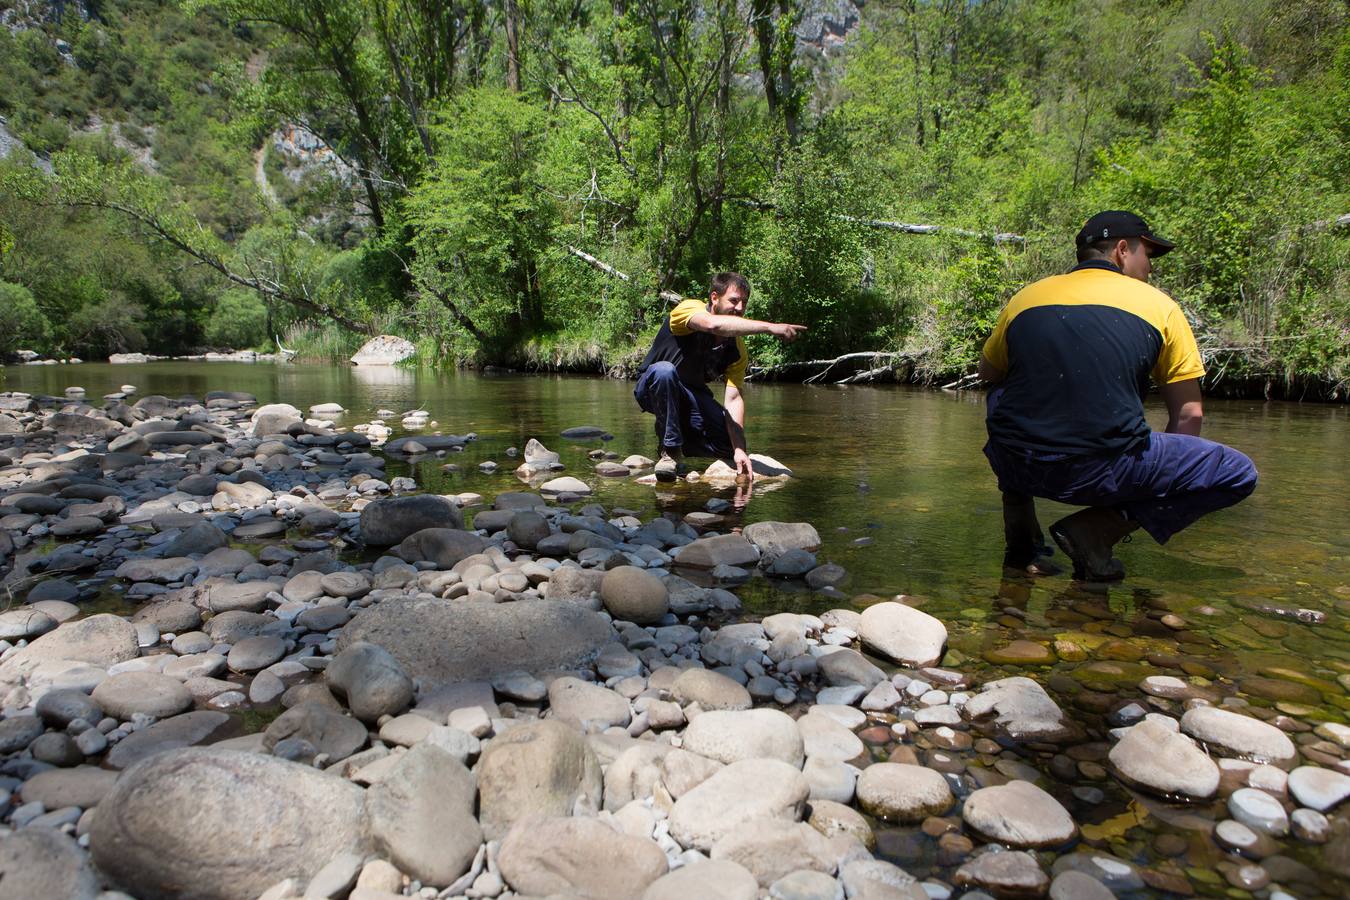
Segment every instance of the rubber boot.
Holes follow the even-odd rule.
[[[1037,518],[1033,498],[1026,495],[1004,493],[1002,497],[1005,540],[1004,566],[1034,575],[1050,575],[1059,573],[1059,569],[1049,558],[1054,551],[1046,542]]]
[[[1103,507],[1091,507],[1073,514],[1053,524],[1049,530],[1056,543],[1074,563],[1074,578],[1092,581],[1111,581],[1123,579],[1125,573],[1123,564],[1112,555],[1113,548],[1120,540],[1138,528],[1138,524],[1130,521],[1118,509]]]

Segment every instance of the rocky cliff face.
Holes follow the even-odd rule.
[[[835,57],[842,51],[848,38],[861,24],[863,0],[809,0],[803,19],[796,29],[799,53],[809,57]]]

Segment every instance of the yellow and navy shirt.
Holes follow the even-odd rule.
[[[672,309],[660,329],[639,371],[643,372],[654,363],[663,361],[673,363],[683,383],[692,387],[702,386],[724,376],[729,384],[742,389],[748,362],[748,353],[741,337],[722,337],[690,328],[689,320],[695,313],[707,311],[706,303],[696,299],[686,299]]]
[[[1002,396],[986,418],[990,438],[1005,446],[1045,453],[1076,455],[1124,452],[1145,442],[1150,431],[1142,410],[1150,376],[1159,386],[1200,377],[1205,373],[1192,331],[1180,308],[1169,296],[1144,282],[1126,276],[1109,263],[1095,260],[1081,263],[1068,273],[1043,279],[1019,291],[1002,311],[983,351],[988,362],[1005,373]]]

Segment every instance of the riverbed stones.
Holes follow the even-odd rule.
[[[71,768],[63,769],[48,769],[35,774],[22,784],[19,794],[24,803],[40,803],[49,811],[75,806],[84,810],[98,805],[112,788],[117,778],[116,772],[90,765],[82,765]]]
[[[497,864],[506,883],[519,894],[533,896],[563,895],[588,898],[641,897],[646,888],[668,872],[668,862],[660,847],[651,839],[625,834],[595,818],[532,817],[516,824],[505,837],[497,854]]]
[[[136,897],[161,898],[189,896],[206,900],[251,900],[281,880],[294,877],[303,884],[339,853],[367,853],[368,843],[363,831],[363,791],[355,785],[307,767],[256,754],[193,747],[159,754],[127,770],[101,805],[90,836],[94,859],[100,868]],[[247,847],[258,847],[260,852],[240,852]]]
[[[744,823],[762,818],[798,821],[809,794],[809,783],[796,767],[775,759],[757,758],[735,762],[718,771],[676,801],[670,813],[669,822],[670,833],[683,846],[709,851],[723,838],[739,829]]]
[[[944,777],[937,771],[920,766],[897,763],[876,763],[864,769],[858,779],[856,791],[860,806],[869,813],[880,818],[907,824],[919,823],[929,816],[940,815],[952,806],[954,798]]]
[[[381,646],[367,642],[356,642],[347,645],[331,660],[324,673],[325,680],[334,694],[343,699],[356,717],[364,721],[373,722],[382,716],[395,714],[406,708],[413,698],[414,688],[412,680],[393,656]]]
[[[486,542],[474,533],[453,528],[423,528],[405,537],[393,552],[402,559],[410,563],[427,562],[435,564],[436,568],[444,570],[450,569],[463,560],[484,550]]]
[[[0,843],[0,896],[17,900],[21,898],[61,898],[65,900],[94,900],[100,893],[99,879],[87,856],[72,838],[55,829],[42,827],[29,827],[7,835]]]
[[[743,685],[722,673],[706,669],[691,668],[682,672],[670,686],[671,695],[682,705],[697,703],[702,710],[749,710],[752,705],[750,693]]]
[[[989,840],[1020,849],[1059,847],[1072,841],[1077,835],[1078,829],[1069,813],[1054,797],[1028,781],[1013,780],[1004,785],[992,786],[976,790],[965,801],[962,812],[964,823]]]
[[[474,815],[476,788],[473,775],[450,753],[432,744],[422,743],[403,754],[396,766],[366,793],[366,811],[374,846],[402,871],[425,884],[441,888],[452,883],[467,871],[484,837]]]
[[[804,751],[807,757],[841,762],[859,757],[865,752],[863,742],[850,730],[826,715],[813,715],[809,714],[798,719],[796,723],[803,740]]]
[[[19,608],[0,612],[0,640],[14,641],[34,638],[55,629],[58,625],[55,619],[43,612],[30,608]]]
[[[260,635],[245,638],[231,648],[227,657],[227,664],[232,671],[246,674],[256,672],[277,662],[286,654],[286,642],[280,637],[273,635]]]
[[[549,817],[592,814],[600,808],[602,797],[602,773],[595,752],[577,730],[555,720],[547,719],[516,726],[488,743],[477,765],[480,821],[488,838],[499,838],[517,821],[533,814]]]
[[[1278,728],[1254,718],[1214,707],[1196,707],[1185,712],[1180,719],[1181,730],[1223,756],[1232,756],[1258,763],[1270,764],[1288,770],[1297,759],[1297,752],[1292,741]]]
[[[645,570],[632,566],[619,566],[605,572],[600,587],[600,595],[605,607],[616,619],[629,621],[642,625],[657,624],[669,609],[669,598],[667,588],[658,577]]]
[[[577,604],[538,600],[521,600],[506,604],[450,603],[440,599],[390,598],[357,614],[341,633],[338,650],[364,640],[388,648],[408,675],[428,685],[487,679],[501,673],[523,669],[534,672],[561,669],[591,657],[615,637],[610,624],[599,614]]]
[[[742,710],[721,710],[704,712],[693,719],[684,733],[682,747],[689,751],[728,764],[755,759],[776,759],[799,769],[804,760],[804,742],[795,721],[781,711],[762,708]]]
[[[1310,766],[1301,766],[1290,772],[1288,780],[1288,789],[1295,799],[1303,806],[1321,812],[1327,812],[1335,808],[1350,796],[1350,776],[1332,769]]]
[[[818,669],[828,683],[835,686],[852,685],[859,685],[868,690],[888,679],[884,672],[856,651],[844,646],[817,658],[816,662]]]
[[[934,666],[942,657],[947,639],[947,630],[939,620],[921,611],[897,602],[885,601],[871,606],[862,611],[858,632],[860,639],[869,649],[895,662],[914,667]]]
[[[0,753],[7,754],[23,750],[44,733],[43,721],[36,716],[13,716],[0,721]]]
[[[642,900],[730,900],[757,900],[759,889],[756,879],[742,865],[726,860],[701,860],[672,871],[652,883],[642,895]]]
[[[448,498],[434,495],[410,495],[398,497],[380,498],[369,503],[360,511],[360,530],[363,541],[370,546],[392,546],[423,529],[434,528],[463,529],[463,519],[457,503]]]
[[[139,714],[161,719],[188,710],[193,706],[193,695],[179,680],[156,672],[144,671],[132,671],[111,676],[94,689],[92,699],[110,716],[123,720],[128,720]]]
[[[102,709],[89,695],[79,689],[50,690],[37,700],[35,710],[39,717],[49,724],[59,728],[64,728],[76,719],[82,719],[90,723],[96,723],[102,716]]]
[[[1127,730],[1122,738],[1109,752],[1109,760],[1123,779],[1128,783],[1164,796],[1178,795],[1196,799],[1207,799],[1217,792],[1220,776],[1218,767],[1191,739],[1151,719],[1146,719]]]

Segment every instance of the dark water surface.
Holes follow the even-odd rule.
[[[1350,663],[1350,411],[1343,406],[1215,400],[1206,403],[1205,436],[1235,446],[1254,458],[1262,477],[1255,495],[1235,508],[1209,516],[1162,548],[1140,533],[1118,552],[1131,575],[1120,585],[1090,590],[1062,576],[1037,580],[1005,576],[1000,566],[1002,543],[999,497],[983,456],[983,396],[893,387],[838,387],[765,384],[748,387],[750,446],[794,468],[797,478],[771,489],[757,488],[740,521],[808,520],[818,528],[824,542],[819,557],[847,567],[847,594],[914,595],[949,626],[952,663],[970,672],[990,669],[982,656],[1020,638],[1060,648],[1063,658],[1049,666],[1001,671],[1035,675],[1073,716],[1093,728],[1116,695],[1136,697],[1138,681],[1149,674],[1198,675],[1228,693],[1307,722],[1345,721]],[[240,390],[300,407],[334,400],[348,409],[341,425],[370,421],[376,410],[426,409],[437,424],[423,431],[479,435],[466,451],[415,464],[410,473],[429,491],[493,493],[521,487],[505,450],[534,436],[561,453],[568,473],[593,483],[598,503],[635,509],[644,519],[659,509],[696,510],[713,497],[733,494],[698,484],[656,488],[594,476],[586,452],[596,447],[655,456],[651,419],[638,413],[629,383],[584,377],[527,376],[303,365],[167,362],[120,366],[8,367],[4,389],[59,395],[68,385],[83,385],[92,401],[130,382],[140,394],[198,395],[214,389]],[[1152,855],[1134,827],[1149,817],[1103,783],[1109,799],[1092,811],[1073,809],[1107,841],[1142,862]],[[824,611],[841,601],[785,590],[757,578],[742,592],[754,612]],[[615,436],[609,443],[565,441],[558,433],[575,425],[598,425]],[[923,869],[898,845],[882,851],[904,865]],[[1043,525],[1071,509],[1041,502]],[[1179,615],[1187,625],[1176,631],[1158,621],[1165,612]],[[491,458],[502,465],[494,475],[480,474],[476,464]],[[1298,858],[1320,870],[1318,851],[1307,847]],[[1166,419],[1156,399],[1148,411],[1156,428]],[[389,474],[404,474],[409,467],[391,460]],[[444,462],[458,463],[462,472],[442,473]]]

